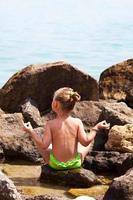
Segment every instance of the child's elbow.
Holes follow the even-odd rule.
[[[48,149],[48,145],[44,145],[46,144],[42,145],[43,150],[44,150]]]
[[[49,144],[47,143],[42,143],[42,146],[43,150],[47,150],[49,146]]]
[[[82,141],[82,145],[85,147],[87,147],[90,143],[92,141],[87,140],[83,142]]]
[[[86,143],[83,143],[85,144],[82,146],[86,147],[90,144]]]

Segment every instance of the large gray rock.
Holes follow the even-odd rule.
[[[107,69],[104,71],[102,73],[100,77],[99,84],[99,92],[100,98],[107,99],[115,99],[119,101],[124,101],[128,103],[128,105],[132,107],[133,105],[132,98],[133,100],[133,92],[130,92],[131,89],[132,91],[133,85],[133,59],[129,59],[129,60],[123,62],[112,66]]]
[[[81,168],[69,170],[59,171],[51,169],[49,166],[43,165],[42,168],[40,179],[41,182],[55,184],[63,185],[67,186],[76,187],[89,187],[96,184],[100,183],[100,182],[96,175],[91,171]]]
[[[23,131],[23,118],[21,113],[16,113],[12,114],[4,114],[0,115],[0,144],[4,152],[6,158],[10,159],[14,159],[16,158],[20,159],[24,159],[36,162],[40,156],[32,140],[31,139],[28,135],[28,134]]]
[[[107,143],[105,145],[106,150],[118,151],[123,152],[128,152],[133,153],[133,124],[127,124],[123,126],[116,126],[118,125],[113,126],[109,132],[108,137]]]
[[[21,196],[18,191],[17,191],[15,186],[13,182],[3,173],[0,171],[0,200],[22,200]]]
[[[83,167],[87,169],[91,170],[96,173],[113,173],[118,175],[119,173],[120,175],[122,174],[130,168],[131,168],[131,164],[132,162],[130,157],[132,156],[132,153],[123,153],[111,151],[91,151],[86,157],[83,164]]]
[[[133,200],[133,168],[131,168],[126,174],[117,178],[115,178],[110,186],[103,199],[104,200]]]
[[[105,103],[106,105],[106,102],[96,101],[81,101],[77,103],[76,104],[73,111],[72,112],[72,116],[77,117],[81,119],[86,129],[86,130],[93,126],[97,123],[102,112],[102,110],[104,106]]]
[[[110,121],[111,126],[118,125],[132,124],[133,122],[133,109],[129,108],[124,102],[119,102],[121,103],[112,103],[104,106],[102,113],[100,117],[102,119],[106,119],[109,123]]]
[[[37,104],[40,111],[43,111],[49,108],[50,108],[53,95],[55,91],[61,87],[71,87],[75,90],[78,91],[82,98],[82,100],[98,100],[98,84],[96,80],[90,76],[80,71],[69,64],[64,62],[55,62],[55,63],[32,65],[29,66],[25,68],[13,75],[5,85],[0,90],[0,107],[5,111],[11,112],[15,112],[18,111],[18,107],[26,98],[30,97],[34,100],[35,100]]]
[[[106,100],[101,100],[99,101],[83,101],[76,103],[76,104],[73,111],[72,110],[72,115],[78,117],[83,121],[84,125],[88,128],[94,126],[97,122],[105,119],[105,120],[111,124],[111,127],[115,125],[124,125],[128,123],[133,123],[133,109],[129,108],[124,102],[119,102],[119,103],[113,100],[105,101]]]

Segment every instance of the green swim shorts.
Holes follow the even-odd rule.
[[[50,167],[56,170],[61,170],[72,169],[81,167],[81,160],[80,153],[77,153],[75,158],[69,161],[65,162],[61,162],[55,158],[52,152],[50,154],[50,158],[49,165]]]

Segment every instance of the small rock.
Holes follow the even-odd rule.
[[[43,126],[41,119],[40,113],[37,107],[37,105],[35,101],[30,98],[27,98],[21,106],[22,110],[22,113],[25,119],[25,121],[30,121],[33,127],[34,128],[39,126]]]

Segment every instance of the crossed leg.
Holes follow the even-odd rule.
[[[52,149],[52,148],[51,144],[48,149],[44,149],[44,148],[36,145],[39,152],[43,159],[45,164],[48,164],[49,162],[50,157],[50,153]]]
[[[84,159],[88,153],[91,149],[92,143],[91,143],[86,147],[82,145],[79,143],[78,144],[78,152],[80,153],[82,162],[83,164]]]

